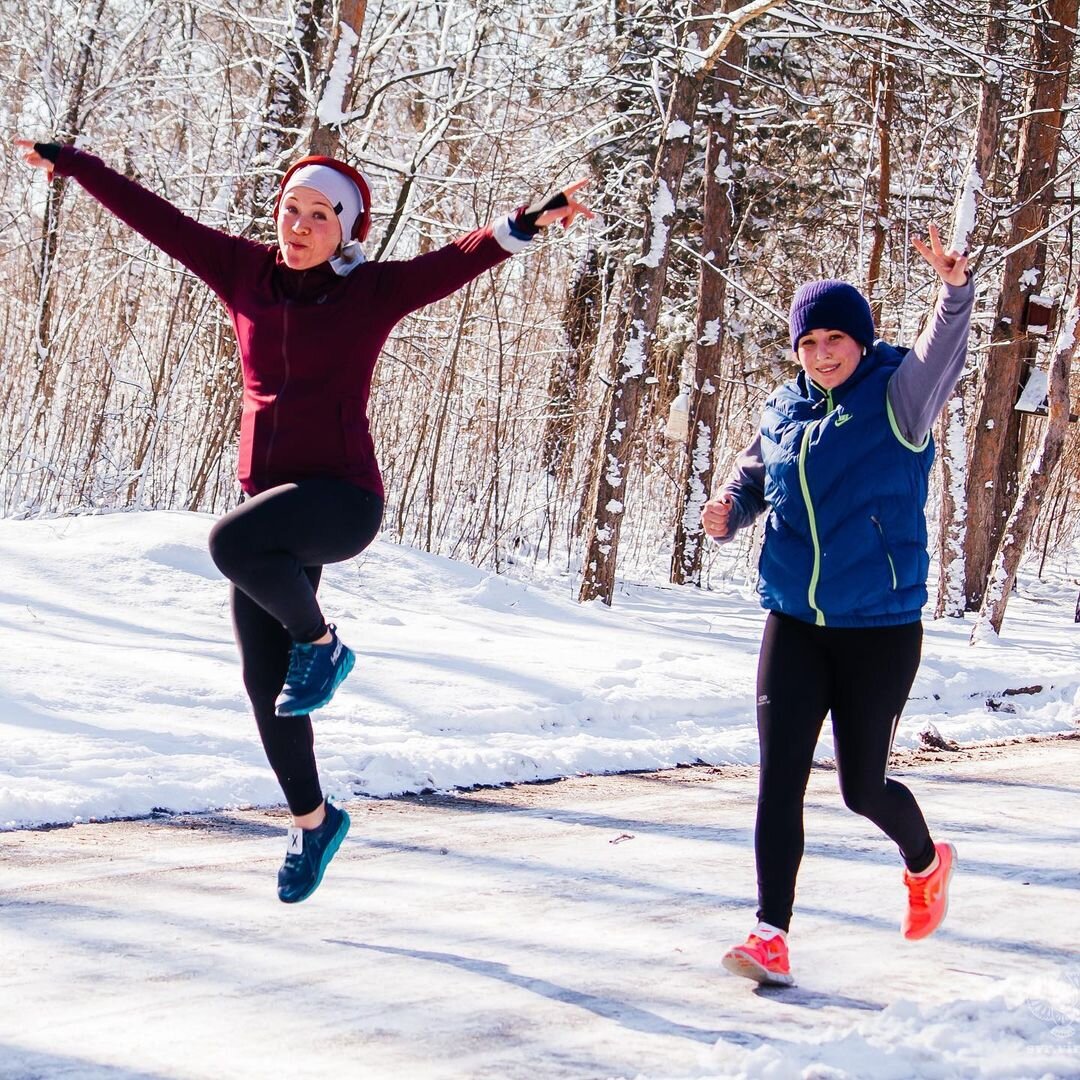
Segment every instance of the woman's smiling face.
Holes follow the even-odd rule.
[[[798,339],[796,356],[809,378],[821,388],[831,390],[843,384],[855,371],[863,355],[863,347],[844,331],[829,329],[816,329],[808,332]]]
[[[302,270],[317,266],[333,257],[342,242],[341,229],[334,209],[322,193],[312,188],[298,186],[289,190],[283,198],[277,221],[278,243],[287,266],[293,269]]]

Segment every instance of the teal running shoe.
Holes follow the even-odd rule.
[[[350,827],[349,814],[326,801],[326,817],[323,823],[315,829],[290,828],[288,832],[288,848],[284,862],[278,873],[278,896],[283,903],[298,903],[310,897],[320,884],[327,866],[338,850]]]
[[[307,714],[328,704],[339,686],[353,669],[355,662],[355,653],[341,642],[337,635],[335,626],[330,624],[331,641],[325,644],[293,643],[285,684],[275,704],[276,715],[280,717]]]

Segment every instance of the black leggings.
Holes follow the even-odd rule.
[[[815,748],[826,713],[831,712],[836,761],[841,793],[848,808],[870,819],[897,843],[909,871],[920,872],[932,863],[935,851],[923,815],[908,788],[884,776],[897,724],[919,665],[922,637],[922,622],[875,628],[823,628],[772,612],[765,623],[757,676],[757,712],[761,762],[755,843],[759,900],[758,918],[787,931],[792,913],[796,879],[804,848],[803,803]]]
[[[243,678],[267,757],[279,781],[291,812],[299,817],[318,808],[323,800],[314,754],[313,731],[309,715],[280,718],[275,715],[275,702],[285,682],[292,643],[316,640],[326,629],[316,594],[323,565],[346,560],[362,552],[378,534],[384,501],[377,495],[337,478],[315,478],[270,489],[248,500],[216,522],[210,534],[210,553],[219,570],[232,582],[231,597],[234,631],[242,662]]]

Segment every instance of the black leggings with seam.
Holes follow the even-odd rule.
[[[269,763],[276,774],[291,812],[298,817],[317,809],[323,800],[314,753],[314,738],[310,716],[276,717],[274,704],[284,684],[293,642],[309,642],[323,635],[326,628],[316,594],[323,565],[355,557],[373,541],[381,524],[383,501],[380,496],[341,479],[324,477],[278,486],[246,500],[215,523],[210,535],[210,551],[214,562],[231,583],[231,602],[234,631],[242,663],[243,679]]]
[[[836,763],[842,797],[849,808],[871,820],[897,843],[908,870],[919,873],[932,863],[935,851],[922,812],[908,788],[884,775],[898,721],[920,663],[922,622],[883,627],[853,628],[820,627],[771,611],[765,624],[757,676],[757,714],[761,759],[755,845],[758,879],[759,919],[787,931],[794,901],[796,879],[804,848],[803,803],[814,751],[826,714],[831,712]]]

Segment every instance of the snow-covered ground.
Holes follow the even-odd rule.
[[[316,724],[324,781],[348,803],[355,825],[317,895],[298,908],[278,904],[273,889],[286,820],[278,801],[240,686],[224,588],[204,549],[211,518],[175,512],[0,523],[0,1023],[0,1080],[262,1080],[266,1077],[747,1079],[1080,1078],[1080,778],[1080,741],[1056,741],[905,770],[937,835],[956,842],[960,858],[947,925],[927,943],[905,944],[896,930],[903,899],[897,852],[870,824],[844,810],[828,767],[813,771],[807,805],[808,843],[791,940],[797,988],[766,992],[722,972],[719,956],[752,925],[756,738],[751,701],[761,614],[748,592],[624,586],[613,609],[574,603],[571,582],[506,579],[385,542],[325,575],[324,605],[361,657],[357,670]],[[1076,582],[1062,576],[1046,584],[1024,579],[1000,640],[968,647],[969,623],[928,622],[925,660],[897,743],[912,746],[925,724],[960,742],[1076,729],[1080,691],[1080,629],[1072,621]],[[463,792],[482,783],[659,767],[701,760],[730,766]],[[33,831],[27,825],[150,814],[153,818]],[[356,798],[435,788],[451,794],[388,801]]]
[[[904,897],[896,848],[864,820],[844,811],[832,770],[814,770],[807,799],[807,847],[790,941],[796,988],[764,991],[721,970],[720,957],[753,923],[755,770],[698,768],[396,800],[353,800],[353,828],[316,896],[294,908],[276,901],[273,877],[283,851],[284,813],[258,811],[0,833],[0,1080],[353,1080],[571,1080],[707,1078],[754,1080],[1000,1080],[1080,1077],[1080,951],[1076,918],[1080,867],[1080,741],[1033,744],[979,760],[943,760],[901,770],[938,834],[955,842],[959,855],[947,922],[929,941],[905,943],[897,928]]]
[[[749,591],[705,592],[692,588],[624,587],[613,608],[575,603],[572,582],[516,580],[380,541],[359,559],[327,570],[322,591],[325,609],[360,656],[357,670],[315,723],[325,787],[344,798],[690,763],[754,763],[757,755],[752,703],[756,653],[763,615]],[[210,516],[157,511],[0,523],[0,746],[0,828],[150,813],[154,807],[185,811],[281,802],[242,694],[225,588],[205,549]],[[924,661],[897,742],[911,746],[927,723],[960,742],[1075,728],[1080,704],[1080,627],[1073,623],[1076,581],[1026,582],[1010,606],[1002,640],[969,647],[970,622],[928,622]],[[1036,692],[1003,697],[1004,690],[1037,687]],[[819,751],[831,752],[826,732]]]

